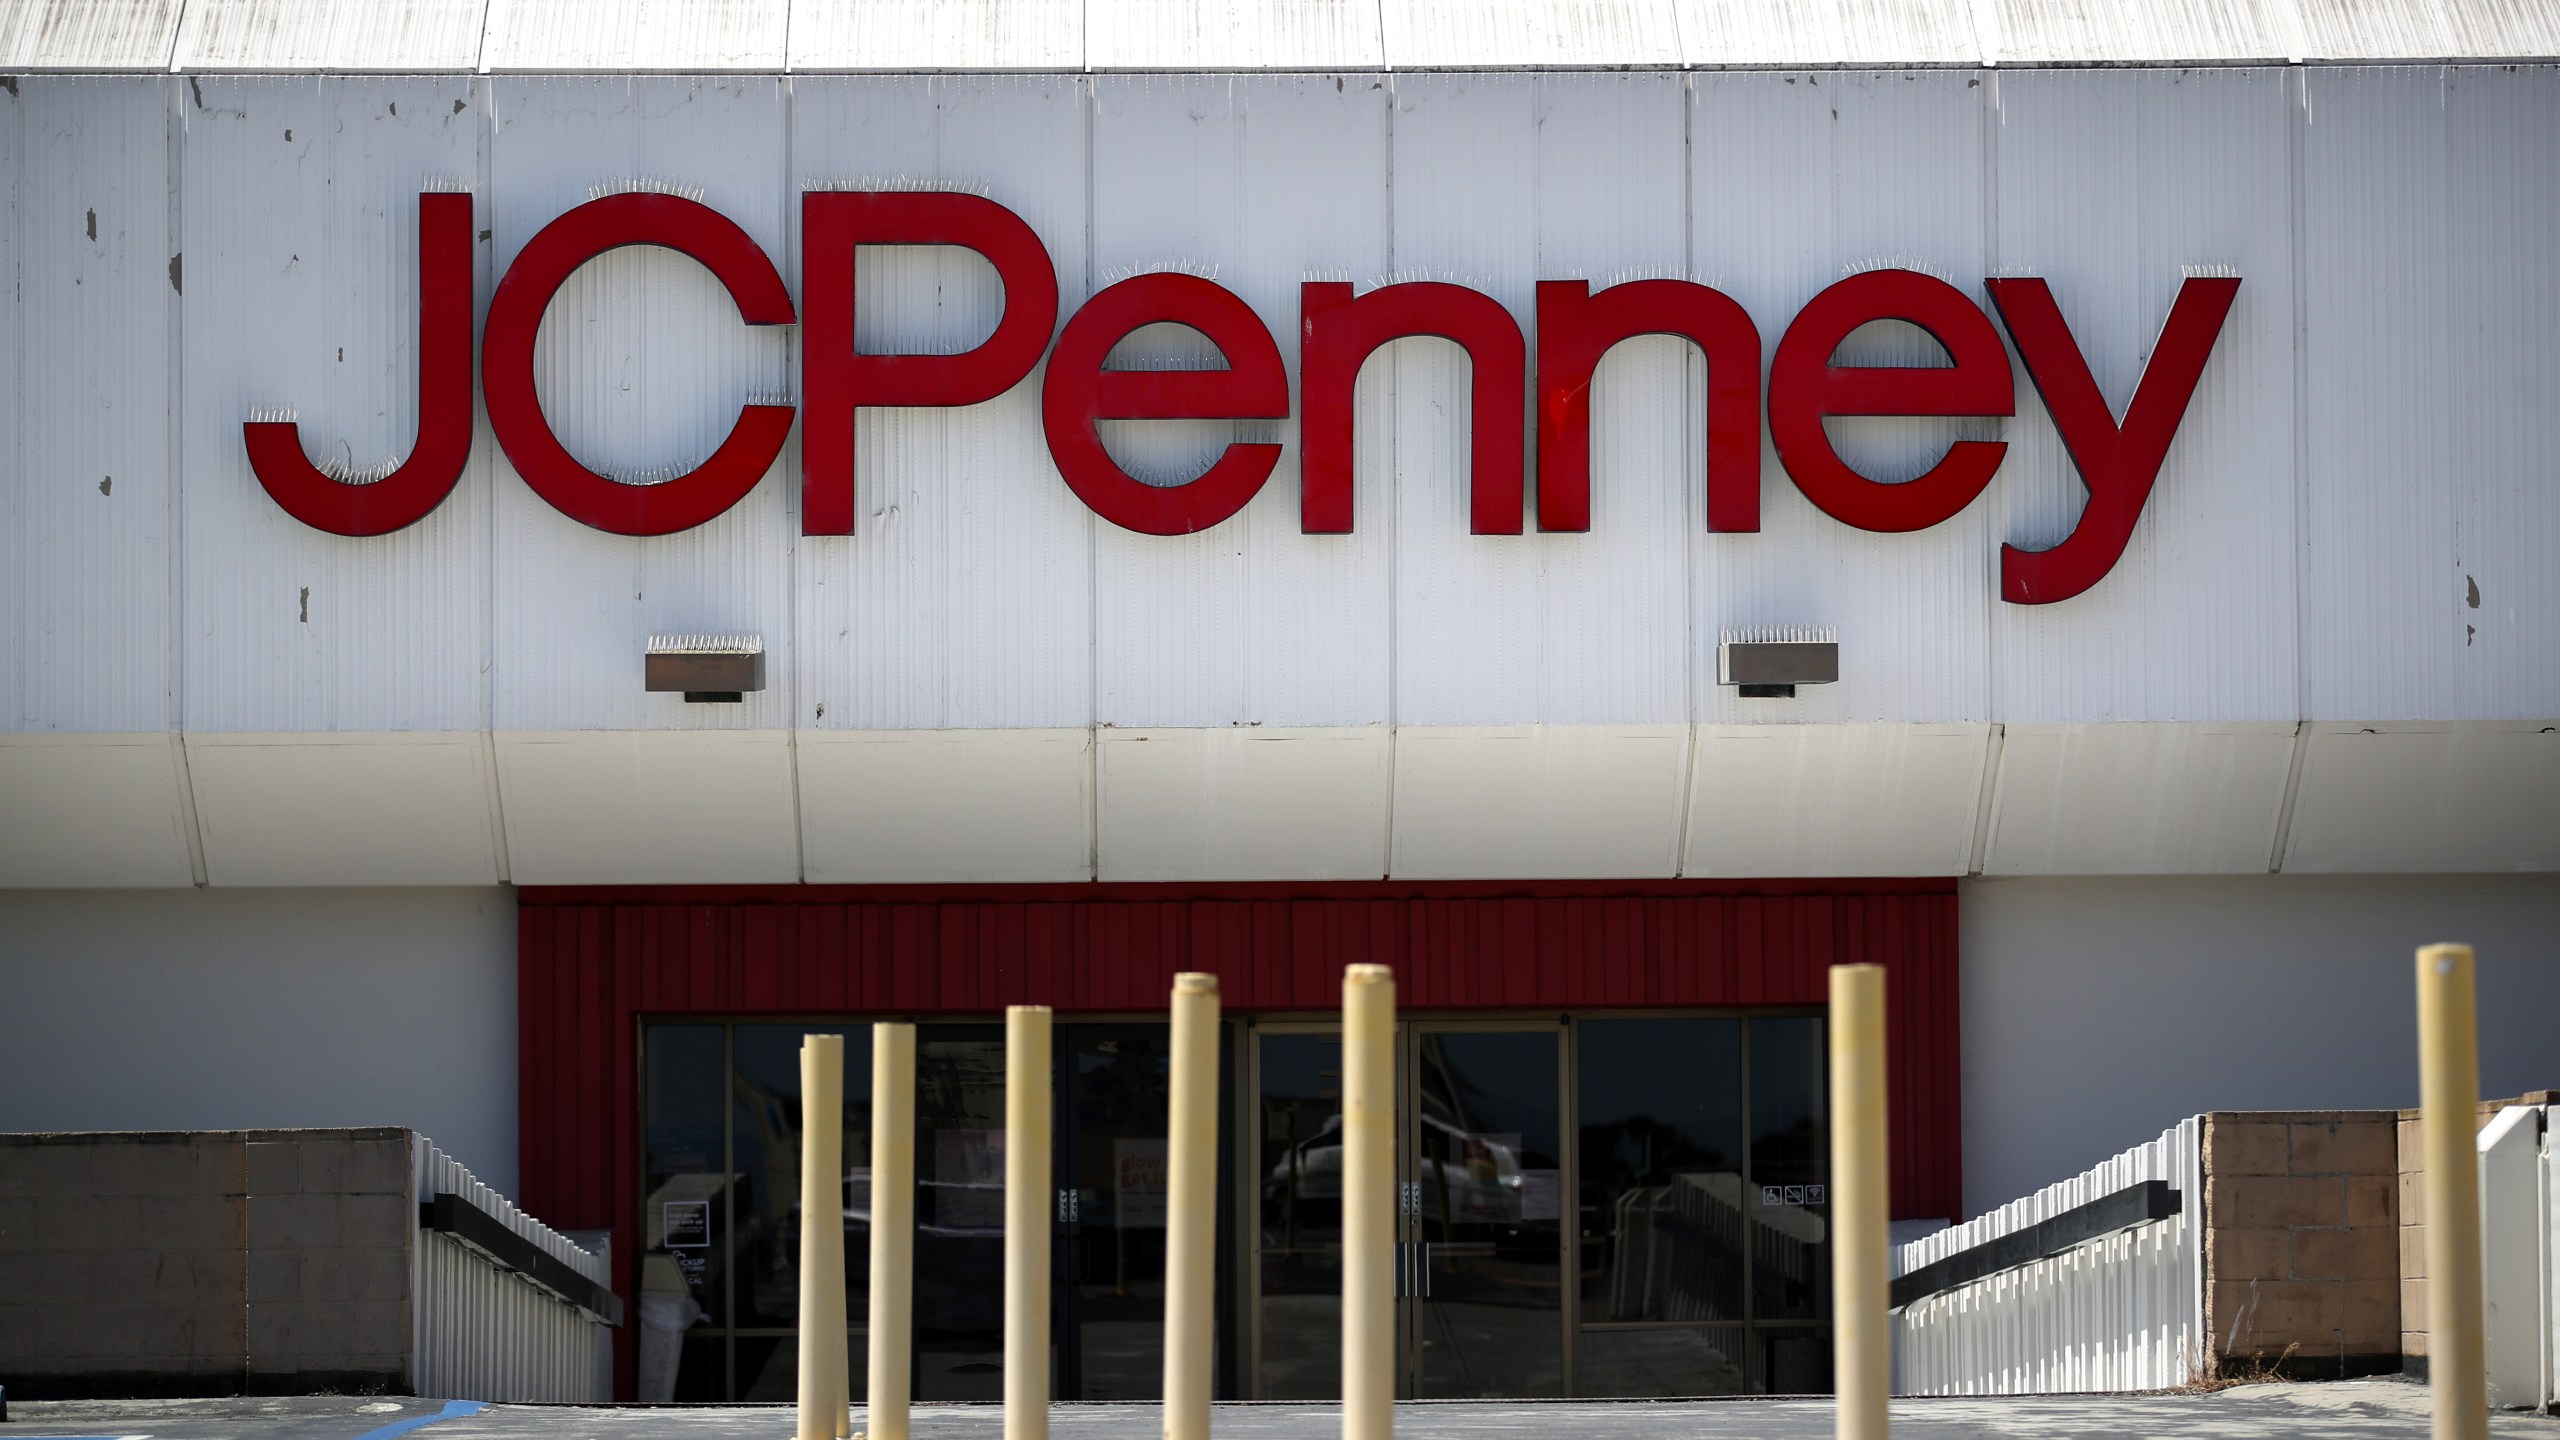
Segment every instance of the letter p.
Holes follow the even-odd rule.
[[[855,416],[861,406],[960,406],[996,398],[1028,375],[1045,351],[1055,327],[1059,293],[1052,261],[1033,230],[1013,212],[990,200],[963,192],[807,192],[803,197],[803,534],[852,535],[855,527]],[[1004,290],[1004,307],[992,335],[973,349],[954,355],[862,354],[855,347],[856,254],[864,245],[955,245],[974,250],[994,265]]]

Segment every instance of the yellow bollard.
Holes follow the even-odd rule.
[[[1052,1210],[1052,1016],[1046,1006],[1011,1006],[1007,1013],[1007,1066],[1005,1158],[1005,1227],[1004,1434],[1007,1440],[1046,1440],[1048,1424]]]
[[[1219,998],[1216,976],[1184,972],[1175,977],[1171,1000],[1170,1104],[1167,1185],[1167,1259],[1163,1387],[1163,1433],[1167,1440],[1208,1440],[1213,1356]]]
[[[908,1440],[913,1250],[915,1026],[885,1021],[874,1025],[870,1223],[870,1274],[866,1403],[868,1440]]]
[[[802,1129],[800,1315],[797,1440],[837,1440],[846,1410],[840,1377],[844,1351],[841,1176],[843,1041],[841,1035],[805,1035],[801,1053]],[[824,1322],[831,1314],[839,1318],[831,1336]]]
[[[1388,966],[1349,965],[1343,980],[1342,1049],[1342,1433],[1345,1440],[1391,1440],[1395,1386],[1395,1171],[1394,982]]]
[[[1860,964],[1832,967],[1829,984],[1829,1081],[1832,1107],[1830,1201],[1835,1320],[1836,1434],[1840,1440],[1884,1440],[1887,1434],[1891,1344],[1887,1247],[1889,1231],[1886,1083],[1885,974],[1880,965]]]
[[[2484,1306],[2477,1149],[2478,1082],[2474,953],[2468,945],[2438,944],[2418,950],[2416,970],[2420,1051],[2429,1376],[2434,1440],[2486,1440],[2488,1429]]]

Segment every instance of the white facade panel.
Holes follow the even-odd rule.
[[[480,733],[396,733],[189,735],[185,741],[209,884],[242,886],[491,884],[506,878],[499,850],[488,739]]]
[[[1687,726],[1604,727],[1402,728],[1396,735],[1390,866],[1395,879],[1641,878],[1673,875],[1678,869],[1682,792],[1691,747]]]
[[[1674,0],[1589,0],[1564,6],[1540,0],[1381,0],[1380,9],[1387,65],[1394,70],[1566,67],[1675,67],[1683,63]]]
[[[624,731],[501,732],[494,736],[510,879],[517,885],[617,883],[792,883],[802,879],[791,736],[782,731]]]
[[[181,0],[0,0],[0,71],[51,70],[89,71],[114,70],[165,71],[171,58],[180,18]]]
[[[0,888],[183,886],[193,883],[184,773],[174,734],[65,735],[0,733]]]
[[[0,554],[21,569],[27,544],[21,514],[26,502],[21,496],[26,487],[22,440],[26,423],[17,376],[22,319],[18,229],[18,195],[22,181],[19,140],[22,82],[0,89],[0,419],[7,422],[6,434],[0,434],[0,475],[10,491],[0,505]],[[11,614],[0,626],[11,646],[10,656],[0,660],[0,734],[23,728],[26,682],[23,604],[13,604]]]
[[[0,94],[0,380],[8,585],[0,732],[220,736],[715,731],[778,735],[1034,732],[1369,730],[1709,729],[1690,797],[1717,806],[1767,783],[1732,745],[1779,727],[2018,733],[1997,817],[1975,826],[1980,759],[1927,766],[1910,819],[1873,834],[1853,804],[1772,847],[1674,820],[1676,858],[1705,874],[2241,871],[2285,833],[2287,868],[2365,870],[2549,864],[2536,734],[2560,716],[2560,494],[2542,480],[2560,423],[2530,387],[2560,285],[2534,259],[2560,243],[2560,71],[2546,65],[2197,69],[1060,75],[26,77]],[[862,413],[856,536],[800,538],[796,448],[733,511],[685,534],[635,540],[570,522],[526,486],[484,434],[457,492],[407,532],[341,540],[285,515],[249,472],[240,427],[254,410],[289,410],[316,461],[378,469],[414,444],[418,192],[476,186],[493,280],[543,224],[616,187],[696,189],[798,281],[798,195],[809,186],[954,186],[1012,207],[1042,236],[1070,313],[1091,290],[1153,267],[1212,273],[1252,305],[1294,368],[1302,281],[1454,280],[1493,295],[1533,339],[1535,281],[1690,275],[1732,293],[1760,324],[1764,364],[1806,300],[1862,268],[1912,266],[1979,296],[1985,275],[2048,279],[2111,408],[2124,410],[2183,277],[2236,272],[2244,283],[2125,558],[2087,594],[2047,607],[1998,600],[2000,544],[2052,545],[2079,521],[2084,489],[2022,368],[2012,421],[1834,420],[1843,454],[1880,480],[1913,476],[1959,436],[2010,443],[1986,497],[1931,530],[1875,536],[1818,513],[1765,453],[1761,532],[1704,531],[1702,362],[1667,338],[1621,346],[1596,380],[1591,532],[1469,534],[1469,365],[1445,340],[1397,341],[1358,381],[1355,531],[1301,533],[1296,422],[1109,422],[1105,438],[1143,476],[1176,480],[1231,440],[1278,439],[1283,461],[1244,514],[1198,537],[1139,537],[1098,520],[1062,484],[1041,430],[1038,372],[987,405]],[[634,482],[698,462],[750,401],[797,390],[797,327],[748,328],[708,273],[667,251],[604,255],[564,286],[537,347],[546,410],[573,454]],[[956,352],[983,338],[1004,302],[990,266],[955,249],[870,247],[860,260],[857,342],[872,353]],[[1728,628],[1837,626],[1842,679],[1773,701],[1717,685],[1710,648]],[[643,690],[645,639],[660,632],[758,635],[768,688],[730,707]],[[999,873],[1103,871],[1089,755],[1067,820]],[[201,12],[191,33],[290,48],[339,32],[316,10],[270,28],[248,0]],[[2481,796],[2472,832],[2386,823],[2438,782]],[[1481,874],[1486,855],[1444,851],[1427,805],[1390,868]],[[843,851],[842,874],[895,868],[871,828],[825,838],[795,820],[774,833]],[[1876,325],[1842,347],[1852,364],[1934,359],[1910,326]],[[2314,721],[2294,810],[2265,815],[2284,730]],[[2167,8],[2105,21],[2133,32],[2232,18]],[[1124,360],[1206,363],[1177,336],[1146,335]],[[958,805],[995,770],[937,770]],[[265,882],[342,878],[319,853]],[[2448,738],[2357,751],[2361,731]],[[116,854],[126,821],[103,812],[90,839]],[[1621,849],[1650,874],[1650,829]]]
[[[796,449],[787,446],[763,481],[732,509],[694,529],[650,539],[608,534],[567,518],[530,489],[500,452],[492,452],[494,491],[492,711],[496,730],[623,728],[778,730],[792,715],[791,571],[797,523]],[[658,247],[630,247],[598,257],[560,288],[536,344],[535,381],[551,424],[569,452],[600,473],[625,479],[696,465],[716,449],[748,401],[792,392],[789,327],[747,327],[723,287],[694,261]],[[497,79],[489,208],[493,273],[502,273],[535,233],[606,185],[638,182],[694,189],[782,264],[786,224],[784,95],[774,78]],[[649,635],[665,633],[751,634],[763,638],[769,688],[737,705],[686,705],[678,695],[644,692],[640,668]]]
[[[1091,70],[1219,70],[1357,68],[1375,70],[1384,64],[1381,10],[1370,0],[1124,0],[1120,3],[1088,7],[1085,61]]]
[[[2444,90],[2446,216],[2442,322],[2449,337],[2450,383],[2447,450],[2438,468],[2451,489],[2453,551],[2461,609],[2459,649],[2444,631],[2453,660],[2455,714],[2468,719],[2560,717],[2560,575],[2549,561],[2560,552],[2560,485],[2553,482],[2553,459],[2560,454],[2560,411],[2534,377],[2548,376],[2552,318],[2560,315],[2560,277],[2549,260],[2560,253],[2560,167],[2548,159],[2549,137],[2560,134],[2560,67],[2473,66],[2449,69]]]
[[[26,431],[26,413],[18,409],[18,336],[20,332],[18,270],[18,125],[19,85],[13,85],[0,103],[0,393],[10,425],[7,436],[0,436],[0,476],[5,478],[5,489],[0,489],[0,556],[8,556],[11,569],[23,569],[27,531],[19,512],[25,507],[26,463],[18,436]],[[10,615],[0,626],[0,635],[7,635],[11,653],[0,661],[0,734],[26,726],[26,606],[11,596]]]
[[[1594,527],[1587,535],[1541,535],[1534,527],[1534,473],[1526,534],[1471,534],[1472,364],[1452,342],[1401,340],[1379,356],[1392,366],[1396,516],[1395,711],[1399,725],[1658,724],[1683,722],[1687,627],[1673,611],[1686,545],[1679,347],[1641,340],[1611,357],[1594,403],[1595,420],[1623,427],[1594,441]],[[1678,268],[1677,82],[1639,75],[1598,82],[1575,76],[1421,75],[1396,82],[1393,276],[1468,284],[1503,302],[1520,326],[1534,366],[1534,279],[1586,275],[1595,283]]]
[[[1268,482],[1239,516],[1193,537],[1147,537],[1094,521],[1097,712],[1101,724],[1122,726],[1377,725],[1389,720],[1395,529],[1390,477],[1369,469],[1355,486],[1355,527],[1349,535],[1305,535],[1300,528],[1296,422],[1106,422],[1104,440],[1140,479],[1195,476],[1230,441],[1282,443],[1284,451]],[[1386,268],[1386,93],[1375,77],[1148,77],[1096,78],[1092,262],[1098,286],[1167,265],[1213,276],[1254,307],[1296,381],[1300,279],[1309,275],[1373,275]],[[1217,364],[1194,334],[1133,338],[1121,363]],[[1185,201],[1164,204],[1168,176]]]
[[[1083,729],[1055,730],[801,730],[795,738],[806,879],[811,883],[908,883],[1063,882],[1093,879],[1093,734]]]
[[[659,71],[707,72],[742,71],[778,72],[783,68],[791,19],[789,0],[488,0],[487,27],[481,50],[481,68],[500,72]]]
[[[418,1130],[510,1192],[517,1182],[517,906],[511,892],[495,886],[468,890],[132,891],[108,895],[22,893],[0,896],[0,973],[9,976],[9,1004],[0,1010],[0,1131],[162,1130],[401,1125]]]
[[[1060,479],[1040,428],[1038,368],[1004,395],[980,405],[942,409],[863,409],[857,419],[856,534],[797,541],[796,612],[806,656],[800,725],[820,729],[1034,729],[1089,726],[1093,721],[1092,516]],[[1063,316],[1087,293],[1084,82],[1068,76],[956,76],[932,78],[817,78],[795,81],[791,188],[850,181],[926,184],[983,192],[1020,215],[1042,239],[1058,272]],[[974,346],[994,328],[1003,290],[983,260],[919,248],[865,250],[859,267],[857,340],[866,349],[948,353]]]
[[[259,71],[468,72],[477,67],[488,0],[389,0],[372,4],[321,3],[317,0],[192,0],[185,7],[176,42],[175,68],[190,71],[253,70]]]
[[[1106,881],[1375,880],[1386,876],[1395,734],[1382,726],[1328,729],[1241,727],[1183,730],[1103,730],[1097,734],[1097,879]]]
[[[164,81],[30,76],[0,108],[17,137],[13,206],[15,343],[5,405],[14,405],[14,503],[6,520],[10,649],[0,731],[163,731],[172,725],[170,400],[173,281],[168,192],[169,119]]]
[[[2006,724],[1998,752],[1981,874],[2258,874],[2271,869],[2298,734],[2294,723],[2029,725]]]
[[[2298,179],[2305,246],[2301,281],[2304,429],[2300,507],[2303,719],[2357,721],[2452,718],[2467,611],[2455,523],[2457,479],[2450,470],[2456,380],[2446,306],[2446,214],[2450,203],[2443,71],[2433,68],[2310,71]]]
[[[1886,265],[1917,269],[1978,295],[1985,257],[1984,83],[1978,75],[1937,71],[1902,73],[1734,73],[1696,76],[1691,124],[1691,266],[1696,278],[1740,300],[1760,326],[1765,366],[1791,319],[1816,294],[1849,274]],[[1975,721],[1990,718],[1989,642],[1998,538],[1989,494],[1934,528],[1893,536],[1853,530],[1815,509],[1780,469],[1764,430],[1761,531],[1693,536],[1692,628],[1703,643],[1734,626],[1837,626],[1841,678],[1780,707],[1718,687],[1712,665],[1693,667],[1697,718],[1714,724]],[[1907,480],[1927,470],[1955,438],[2001,439],[2001,422],[1866,418],[1831,422],[1841,455],[1877,481]],[[1940,352],[1912,327],[1891,325],[1850,337],[1839,358],[1857,364],[1934,364]]]
[[[1987,53],[1976,32],[1976,6],[1966,0],[1736,0],[1677,0],[1675,9],[1684,62],[1698,68],[1831,65],[1981,64]]]
[[[1932,725],[1700,726],[1689,800],[1684,875],[1718,877],[1961,875],[1967,873],[1986,766],[1990,727],[1978,724]]]
[[[794,72],[837,71],[1077,70],[1083,66],[1086,7],[1081,0],[793,0],[788,38],[790,67]]]
[[[2046,606],[1994,605],[1991,613],[1995,712],[2005,721],[2107,720],[2274,721],[2296,716],[2295,468],[2293,234],[2269,220],[2269,198],[2287,190],[2291,80],[2282,70],[2007,73],[1996,78],[1998,181],[1995,271],[2046,280],[2115,419],[2122,421],[2187,273],[2237,274],[2243,281],[2125,553],[2107,576],[2082,595]],[[2022,366],[2006,461],[1987,495],[2001,540],[2037,551],[2058,543],[2080,523],[2088,491]]]
[[[1679,723],[1690,718],[1691,668],[1705,652],[1685,606],[1693,537],[1703,528],[1703,361],[1687,342],[1647,336],[1611,351],[1594,375],[1591,394],[1590,529],[1585,533],[1532,534],[1526,542],[1536,561],[1538,720],[1552,724]],[[1586,279],[1596,292],[1619,280],[1682,273],[1687,249],[1685,88],[1678,75],[1550,75],[1537,78],[1534,166],[1535,279]],[[1534,309],[1523,314],[1535,383]]]
[[[2551,1066],[2550,1014],[2560,1003],[2560,882],[2523,876],[2260,878],[2004,879],[1958,885],[1965,1211],[1977,1215],[2188,1117],[2209,1110],[2401,1109],[2418,1099],[2416,1038],[2411,1005],[2413,952],[2426,943],[2459,938],[2478,949],[2479,1093],[2496,1098],[2548,1085]]]
[[[2301,873],[2364,873],[2384,871],[2560,871],[2560,728],[2535,722],[2465,721],[2311,725],[2288,836],[2284,870]]]
[[[1471,535],[1472,364],[1453,341],[1401,339],[1375,353],[1368,366],[1386,370],[1393,416],[1390,454],[1396,545],[1394,715],[1400,726],[1519,725],[1540,720],[1539,535]],[[1486,292],[1506,306],[1526,337],[1531,331],[1536,234],[1533,224],[1537,76],[1427,73],[1399,76],[1394,85],[1391,263],[1393,277],[1463,284]],[[1355,471],[1355,493],[1385,478],[1374,466]],[[1528,424],[1525,394],[1517,424]]]
[[[207,77],[186,81],[180,443],[184,480],[184,720],[191,732],[476,730],[486,726],[487,465],[478,453],[442,506],[407,530],[365,540],[329,535],[288,514],[265,493],[249,464],[242,427],[254,411],[289,411],[314,464],[377,469],[409,456],[417,436],[418,194],[431,186],[470,183],[479,172],[479,102],[467,77],[368,79]]]

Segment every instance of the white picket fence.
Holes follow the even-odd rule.
[[[413,1384],[422,1396],[490,1401],[609,1401],[612,1395],[612,1332],[606,1324],[518,1272],[505,1269],[450,1235],[421,1227],[413,1257]],[[413,1143],[414,1194],[423,1206],[440,1194],[456,1195],[586,1279],[610,1287],[608,1263],[526,1214],[421,1135]]]
[[[2508,1106],[2480,1134],[2478,1148],[2481,1184],[2488,1374],[2491,1405],[2503,1408],[2549,1409],[2560,1402],[2560,1149],[2551,1133],[2554,1106]]]
[[[1898,1276],[2151,1180],[2164,1181],[2181,1195],[2180,1213],[2099,1237],[2065,1251],[1926,1297],[1895,1313],[1896,1390],[1901,1394],[2004,1395],[2157,1389],[2186,1383],[2204,1356],[2201,1116],[2067,1180],[1965,1223],[1897,1248],[1894,1273]]]

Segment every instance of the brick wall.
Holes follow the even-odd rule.
[[[0,1135],[0,1377],[21,1397],[397,1391],[407,1387],[410,1350],[410,1258],[418,1219],[411,1188],[412,1136],[403,1129]]]
[[[2340,1112],[2225,1112],[2206,1115],[2204,1124],[2206,1308],[2213,1363],[2225,1375],[2263,1369],[2308,1377],[2345,1377],[2400,1369],[2400,1299],[2396,1117],[2393,1111]]]
[[[2426,1372],[2427,1342],[2427,1314],[2423,1156],[2419,1112],[2414,1109],[2397,1112],[2396,1164],[2399,1200],[2399,1269],[2401,1300],[2400,1350],[2404,1372],[2423,1378]],[[2475,1130],[2484,1129],[2507,1106],[2560,1104],[2560,1091],[2538,1091],[2510,1099],[2481,1101],[2475,1119]]]

